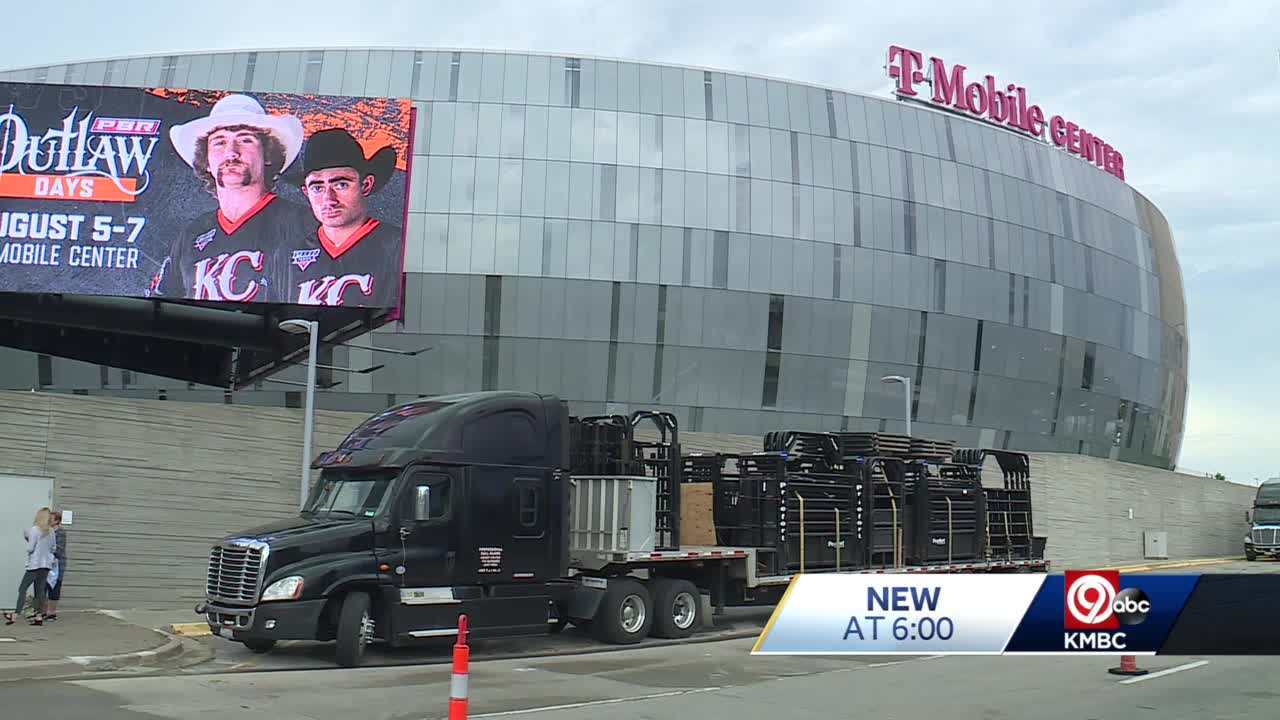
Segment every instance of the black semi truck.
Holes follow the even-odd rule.
[[[210,550],[205,601],[196,607],[214,633],[265,653],[281,640],[334,641],[339,665],[358,666],[371,643],[401,644],[456,635],[458,615],[466,613],[472,639],[543,635],[576,625],[604,643],[631,644],[648,637],[681,638],[697,632],[707,607],[775,604],[793,577],[803,572],[1048,572],[1043,538],[1033,534],[1028,457],[1011,451],[953,449],[950,444],[882,433],[769,432],[757,453],[682,453],[676,419],[669,412],[573,417],[558,397],[520,392],[486,391],[420,399],[379,412],[355,428],[337,448],[320,454],[311,466],[320,473],[299,516],[224,537]],[[1004,477],[1003,487],[983,487],[982,468],[993,457]]]

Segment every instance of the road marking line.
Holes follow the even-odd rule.
[[[544,706],[525,709],[468,715],[471,718],[506,717],[550,711],[572,709],[655,699],[710,692],[724,689],[720,687],[710,687],[697,689],[674,691],[638,696],[581,702],[551,706]]]
[[[1135,677],[1120,681],[1120,684],[1130,684],[1160,677],[1175,673],[1200,667],[1209,664],[1209,660],[1200,660],[1152,673],[1147,675]]]

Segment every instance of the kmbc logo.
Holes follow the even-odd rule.
[[[1145,621],[1151,609],[1151,603],[1145,592],[1137,588],[1119,589],[1119,571],[1066,571],[1064,575],[1065,601],[1064,626],[1070,630],[1114,630],[1123,625],[1135,625]]]

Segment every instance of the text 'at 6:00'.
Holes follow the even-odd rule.
[[[941,594],[941,587],[867,587],[867,612],[908,612],[935,611]],[[885,631],[898,641],[921,640],[949,640],[954,634],[954,621],[948,616],[924,616],[912,617],[898,615],[885,624],[889,626]],[[859,640],[880,640],[882,631],[881,621],[889,621],[889,615],[868,615],[860,616],[850,616],[843,639],[847,641],[854,635]]]

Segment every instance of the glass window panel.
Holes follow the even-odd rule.
[[[659,116],[651,115],[640,115],[640,165],[657,168],[663,166],[663,127],[662,120]]]
[[[776,129],[787,130],[791,129],[787,87],[786,83],[774,80],[765,80],[769,115],[768,125]]]
[[[498,212],[507,215],[520,215],[520,204],[522,173],[525,164],[520,160],[501,160],[498,171]]]
[[[793,84],[785,84],[789,117],[789,122],[783,127],[802,133],[814,133],[811,122],[807,97],[807,87]],[[825,111],[821,116],[825,123]]]
[[[617,63],[613,61],[597,60],[592,63],[594,67],[594,101],[593,106],[602,110],[616,110],[618,106],[619,76]]]
[[[540,216],[544,214],[546,205],[547,169],[547,162],[538,160],[526,160],[523,164],[521,214]]]
[[[903,153],[895,149],[887,149],[886,154],[889,184],[889,196],[895,198],[905,198],[907,193]]]
[[[830,138],[823,136],[811,136],[807,138],[812,144],[812,184],[818,187],[831,188],[834,184],[832,163],[835,156],[833,148],[833,142]]]
[[[712,256],[712,245],[709,232],[701,229],[694,229],[688,232],[688,258],[689,262],[685,269],[687,273],[689,285],[705,286],[711,284]],[[701,316],[701,294],[693,295],[691,290],[684,293],[686,301],[691,297],[699,298],[697,317]],[[691,323],[691,318],[686,318],[685,322]]]
[[[777,203],[774,198],[772,183],[766,180],[752,179],[750,183],[750,227],[753,232],[768,233],[774,227],[772,217]]]
[[[572,153],[573,117],[571,108],[557,107],[549,107],[548,112],[548,147],[547,158],[555,160],[569,160]]]
[[[750,123],[750,115],[748,111],[748,95],[746,78],[739,75],[724,75],[727,106],[727,121],[734,123]]]
[[[855,205],[856,198],[853,194],[836,191],[832,195],[834,212],[833,241],[843,245],[854,245],[857,239],[857,230],[856,226],[858,209]],[[820,213],[821,209],[816,207],[815,213]]]
[[[849,191],[853,189],[853,176],[854,168],[852,163],[851,146],[847,141],[835,139],[837,140],[829,140],[830,144],[833,167],[833,185],[836,189]]]
[[[706,111],[703,70],[684,69],[681,71],[682,77],[682,103],[683,113],[686,117],[698,119],[705,119]]]
[[[656,224],[661,223],[662,213],[662,171],[650,168],[640,168],[639,220],[643,223]]]
[[[656,283],[660,282],[662,246],[660,228],[653,225],[641,225],[639,229],[639,235],[636,255],[637,261],[636,279],[642,283]]]
[[[455,103],[431,103],[429,107],[430,111],[430,121],[429,125],[430,139],[429,146],[424,150],[436,155],[452,155],[454,151],[455,120],[457,107]]]
[[[813,189],[813,239],[823,243],[835,243],[836,224],[835,209],[835,192],[822,187]]]
[[[501,101],[508,103],[524,103],[526,99],[528,86],[528,56],[517,54],[501,54],[503,80]]]
[[[724,175],[709,175],[707,179],[707,223],[709,227],[717,229],[730,229],[730,189],[731,179]]]
[[[942,206],[950,210],[958,209],[960,205],[959,175],[956,162],[943,161],[941,165],[941,173],[943,181],[943,201]]]
[[[444,272],[447,267],[449,216],[444,214],[426,214],[424,223],[423,248],[421,268],[425,272]]]
[[[504,275],[512,275],[517,272],[519,265],[519,247],[520,219],[516,217],[501,217],[495,219],[496,229],[493,272]]]
[[[774,176],[771,159],[770,132],[769,128],[752,126],[749,130],[750,136],[750,148],[751,177],[766,179]],[[789,175],[789,163],[787,171]]]
[[[476,215],[473,220],[471,248],[470,271],[474,273],[494,273],[496,242],[496,217]]]
[[[707,171],[707,122],[699,120],[690,119],[684,121],[684,167],[691,171],[702,172]]]
[[[618,140],[617,113],[605,111],[595,111],[595,120],[594,151],[593,160],[597,163],[616,163],[618,156]]]
[[[662,167],[673,170],[685,168],[685,122],[684,118],[666,116],[661,119],[661,127]]]
[[[459,102],[455,106],[453,149],[454,155],[476,155],[478,147],[478,123],[479,109],[477,104]]]
[[[456,215],[450,215],[446,268],[449,273],[470,273],[471,253],[471,240],[473,225],[473,218],[469,215]]]
[[[659,114],[663,113],[662,96],[662,82],[659,67],[652,65],[644,64],[639,66],[639,90],[640,102],[639,111],[648,114]]]
[[[617,162],[621,165],[638,165],[640,160],[640,150],[641,116],[631,113],[618,113],[616,117],[617,127]]]
[[[526,87],[526,102],[531,105],[547,105],[549,101],[551,58],[544,56],[527,56]]]
[[[676,67],[662,66],[661,71],[662,95],[663,103],[661,112],[665,115],[679,117],[684,115],[684,69]]]
[[[426,197],[424,209],[430,212],[448,212],[450,208],[450,198],[452,191],[453,177],[452,164],[453,158],[442,156],[429,156],[426,162]]]
[[[661,223],[665,225],[683,225],[685,221],[683,203],[685,190],[684,186],[685,174],[681,172],[672,170],[663,170],[662,174],[661,209]]]
[[[546,163],[547,170],[546,199],[546,216],[551,217],[567,217],[569,212],[569,204],[570,164],[563,162],[550,162]]]
[[[476,154],[483,157],[494,157],[500,154],[502,142],[502,115],[503,107],[496,104],[483,104],[478,107],[477,127]]]
[[[617,170],[617,195],[616,218],[622,222],[638,222],[640,189],[639,180],[640,170],[633,167],[619,166]]]
[[[496,214],[498,207],[498,175],[499,161],[495,158],[479,158],[474,161],[473,204],[472,210],[477,213]],[[466,167],[468,159],[459,158],[464,162],[454,164],[455,173],[461,167]],[[463,208],[453,208],[458,211]]]
[[[593,197],[598,187],[593,165],[584,163],[571,163],[568,193],[569,200],[568,217],[582,219],[588,219],[592,218]]]
[[[700,173],[683,173],[684,185],[684,215],[683,224],[692,227],[707,228],[707,188],[707,175]]]
[[[814,188],[803,185],[789,185],[792,198],[794,218],[793,217],[794,236],[812,241],[815,234],[814,221]]]
[[[770,150],[770,160],[771,172],[769,178],[778,181],[791,182],[795,175],[790,133],[782,130],[767,130]],[[753,154],[755,149],[753,141]]]
[[[504,79],[506,66],[505,55],[498,53],[484,53],[481,57],[479,98],[480,102],[493,103],[501,102],[503,98]]]
[[[706,127],[706,167],[709,172],[714,173],[726,174],[730,172],[729,147],[729,127],[723,123],[717,122],[707,122]]]
[[[475,102],[480,100],[480,94],[483,71],[483,57],[480,53],[470,52],[462,52],[460,58],[457,86],[457,100],[461,102]]]
[[[518,105],[506,105],[501,107],[501,139],[498,151],[500,156],[510,158],[521,158],[524,154],[525,112],[525,107]]]
[[[570,111],[570,122],[572,123],[570,153],[570,158],[576,162],[591,162],[593,158],[595,142],[595,112],[588,109],[574,108]]]
[[[896,149],[901,149],[905,147],[901,116],[902,110],[898,104],[881,102],[879,104],[884,116],[886,142],[889,147]]]
[[[596,60],[583,58],[579,60],[580,65],[579,76],[579,93],[578,106],[584,108],[596,108],[595,94],[596,80]]]
[[[682,282],[684,271],[684,235],[682,227],[662,227],[661,233],[660,268],[659,282],[671,285],[678,285]]]
[[[764,79],[749,76],[746,80],[748,107],[748,121],[751,125],[765,127],[769,127],[769,104],[766,83]]]
[[[730,219],[731,229],[745,232],[751,229],[751,181],[744,177],[736,177],[731,181],[730,198]]]
[[[454,157],[452,165],[452,178],[449,209],[454,212],[473,212],[475,200],[476,159],[467,157]]]
[[[549,124],[549,108],[529,106],[525,110],[525,127],[524,154],[525,158],[544,159],[548,158]]]
[[[573,278],[586,278],[590,276],[591,262],[592,232],[592,223],[587,221],[569,220],[568,225],[566,252],[566,276]]]
[[[617,65],[617,109],[621,111],[636,112],[640,110],[640,67],[634,63],[620,62]],[[598,85],[603,81],[598,74],[597,79]]]

